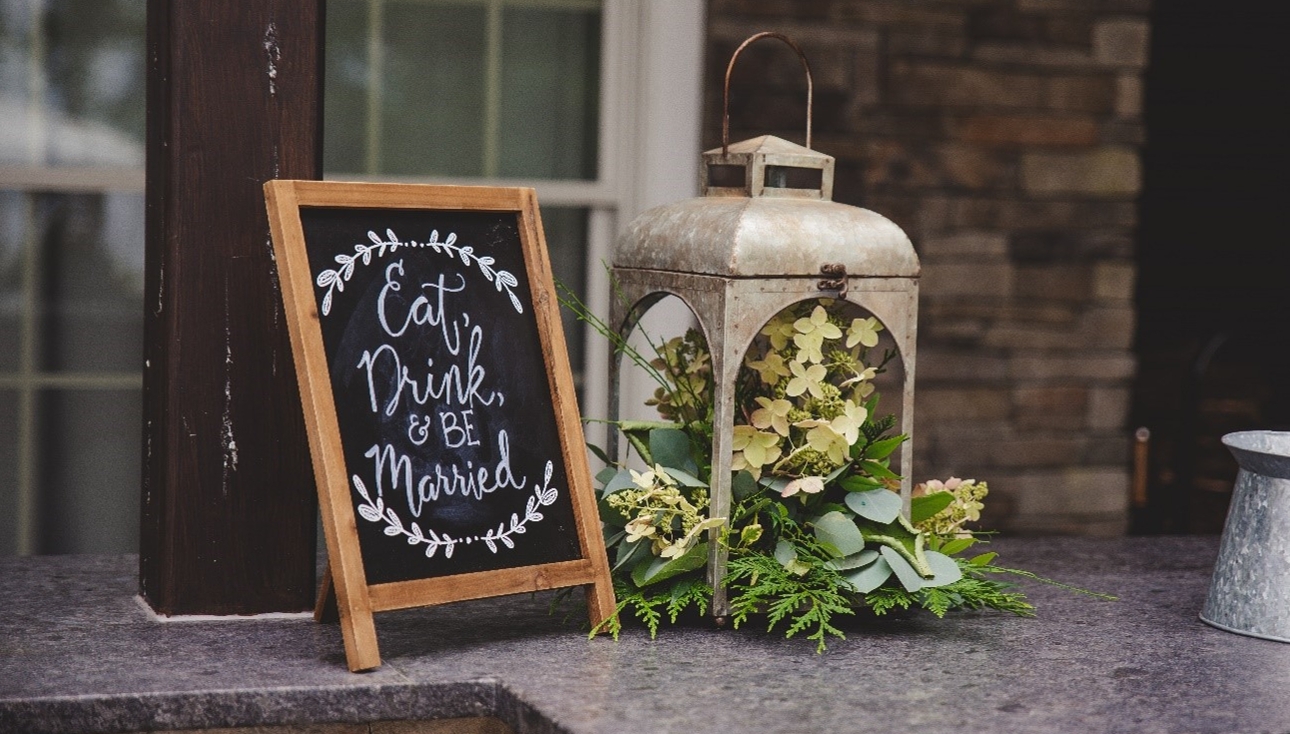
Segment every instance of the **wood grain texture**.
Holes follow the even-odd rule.
[[[310,609],[314,594],[315,500],[304,430],[260,185],[273,177],[316,178],[320,173],[322,0],[265,0],[261,2],[149,0],[148,7],[148,59],[143,496],[140,559],[140,592],[160,614],[246,614]]]
[[[299,221],[297,191],[292,181],[268,181],[264,187],[267,208],[278,267],[305,422],[329,560],[327,579],[336,599],[348,664],[353,671],[376,668],[380,661],[372,610],[365,592],[367,587],[341,440],[317,310],[303,232]],[[321,609],[325,602],[320,599],[315,605],[315,616],[321,619]],[[325,588],[320,597],[328,595]]]
[[[568,358],[568,352],[559,315],[559,304],[549,285],[544,289],[534,291],[534,305],[547,364],[555,366],[546,372],[561,432],[563,457],[569,476],[571,498],[583,557],[593,564],[593,579],[607,580],[611,578],[589,465],[586,459],[585,440]],[[552,284],[554,280],[550,265],[535,192],[524,188],[521,198],[521,235],[526,255],[525,259],[530,282],[536,284]],[[589,584],[586,588],[589,621],[594,629],[614,613],[616,605],[611,582]]]
[[[509,594],[526,593],[592,583],[596,581],[594,564],[585,559],[571,561],[409,581],[368,586],[372,608],[377,611],[383,611],[484,598]]]

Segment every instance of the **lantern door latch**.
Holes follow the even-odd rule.
[[[820,280],[817,286],[820,291],[836,291],[839,297],[845,297],[848,283],[846,268],[843,263],[827,263],[820,266],[820,274],[826,277]]]

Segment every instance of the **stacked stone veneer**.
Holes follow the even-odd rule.
[[[1127,419],[1133,371],[1136,196],[1141,186],[1142,84],[1149,37],[1146,0],[967,0],[955,1],[710,0],[706,143],[719,145],[721,79],[734,46],[757,30],[780,30],[799,42],[811,63],[816,87],[815,148],[838,157],[835,199],[879,211],[903,227],[913,239],[923,265],[916,401],[915,478],[970,476],[990,482],[986,524],[1008,531],[1115,534],[1126,529],[1130,469]],[[800,67],[788,48],[768,39],[741,55],[731,89],[732,141],[768,132],[801,142],[805,87]]]

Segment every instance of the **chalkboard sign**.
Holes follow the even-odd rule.
[[[334,587],[351,670],[379,665],[372,612],[556,587],[586,584],[592,624],[612,614],[613,598],[536,200],[531,189],[271,181],[265,188],[322,509]]]

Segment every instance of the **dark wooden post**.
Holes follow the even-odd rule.
[[[147,235],[144,462],[140,570],[141,594],[161,614],[247,614],[311,609],[314,594],[316,498],[261,186],[268,178],[320,178],[323,0],[148,0]]]

